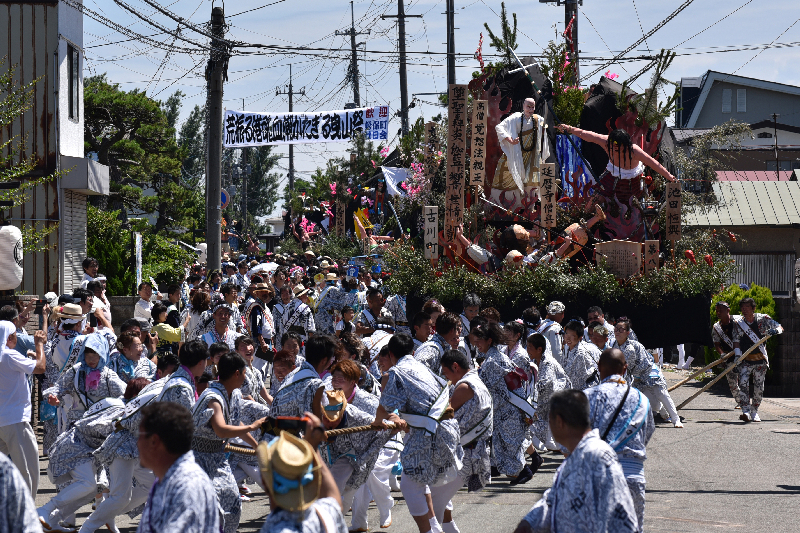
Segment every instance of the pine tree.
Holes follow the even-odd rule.
[[[513,21],[513,29],[509,23],[506,10],[505,3],[501,2],[501,38],[494,34],[486,22],[484,25],[490,39],[490,45],[505,56],[505,62],[506,66],[514,66],[516,63],[510,50],[516,50],[518,46],[517,41],[517,17],[516,13],[512,13]]]

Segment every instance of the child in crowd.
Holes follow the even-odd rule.
[[[342,333],[355,333],[355,325],[353,322],[355,315],[355,311],[352,306],[346,305],[341,310],[342,319],[335,324],[335,335],[340,338]]]
[[[217,378],[217,365],[222,354],[226,353],[230,351],[229,347],[225,343],[217,342],[218,343],[213,343],[209,349],[209,356],[204,374],[210,375],[215,381]]]
[[[274,397],[275,393],[279,390],[282,383],[286,376],[296,368],[295,359],[296,355],[292,355],[288,350],[283,349],[275,355],[273,366],[273,373],[270,385],[270,396]]]

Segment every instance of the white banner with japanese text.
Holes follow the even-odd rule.
[[[379,141],[389,141],[389,106],[377,106],[337,111],[278,113],[254,113],[231,110],[226,110],[224,124],[223,143],[226,148],[236,148],[269,145],[332,142],[349,142],[356,132],[362,132],[368,140]]]

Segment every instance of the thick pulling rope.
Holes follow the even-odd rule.
[[[363,426],[358,426],[347,428],[328,430],[324,432],[328,438],[360,432],[369,431],[381,431],[385,428],[369,425],[365,425]],[[238,453],[244,455],[254,456],[256,453],[255,449],[230,444],[226,444],[224,451],[229,452]]]
[[[732,351],[727,354],[721,357],[715,361],[676,384],[669,388],[668,389],[668,393],[687,383],[691,380],[702,374],[711,368],[725,361],[733,355],[735,351]]]
[[[735,361],[734,364],[721,373],[713,380],[693,395],[687,399],[676,408],[679,410],[686,406],[692,400],[712,386],[728,373],[738,366],[742,361],[756,349],[770,338],[771,338],[771,335],[767,335],[752,346]]]

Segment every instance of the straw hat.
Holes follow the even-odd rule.
[[[339,421],[344,415],[347,404],[347,399],[343,390],[339,389],[333,390],[325,390],[323,398],[323,415],[326,420],[333,423]]]
[[[322,260],[319,266],[322,269],[326,269],[331,267],[331,264],[326,260]]]
[[[334,281],[338,280],[338,274],[333,272],[329,272],[326,277],[326,281]]]
[[[67,303],[56,309],[54,314],[61,319],[72,323],[83,320],[84,316],[80,305],[73,303]]]
[[[310,249],[303,251],[304,255],[314,258],[316,257],[316,254]]]
[[[257,454],[262,478],[271,496],[278,507],[294,512],[307,510],[318,497],[321,485],[321,478],[318,461],[311,445],[306,441],[298,438],[284,430],[278,437],[269,443],[261,442],[257,449]]]
[[[296,285],[293,289],[294,297],[298,298],[302,296],[307,295],[311,292],[311,290],[304,287],[304,285],[300,283]]]
[[[263,283],[258,283],[251,285],[250,289],[253,293],[257,292],[270,291],[270,293],[273,289],[269,284],[265,283],[261,282]]]

